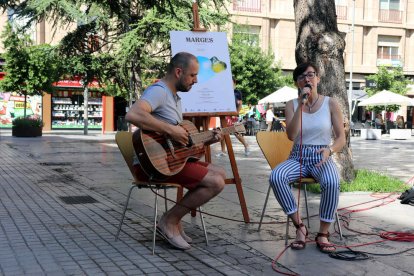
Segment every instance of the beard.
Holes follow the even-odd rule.
[[[176,86],[177,91],[184,92],[188,92],[191,88],[192,86],[191,85],[189,86],[184,85],[181,81],[177,83]]]
[[[175,86],[177,91],[183,92],[187,92],[192,88],[192,84],[186,85],[182,78],[180,78]]]

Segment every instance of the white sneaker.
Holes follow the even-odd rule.
[[[227,153],[223,152],[219,152],[221,153],[216,154],[216,157],[222,157],[227,156]]]
[[[250,148],[245,148],[245,156],[249,156],[251,153],[249,149]]]

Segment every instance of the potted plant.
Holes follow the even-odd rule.
[[[42,132],[43,122],[40,118],[20,117],[18,117],[12,121],[12,135],[18,137],[33,137],[42,136]]]

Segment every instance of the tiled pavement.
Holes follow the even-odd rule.
[[[271,261],[283,248],[284,223],[285,217],[273,197],[270,201],[266,221],[277,219],[278,224],[264,225],[261,232],[257,232],[257,224],[247,224],[227,221],[209,216],[205,217],[211,245],[206,246],[197,218],[186,217],[186,230],[195,241],[192,249],[185,252],[170,249],[168,245],[158,239],[155,256],[151,255],[151,223],[153,196],[151,192],[142,190],[134,192],[119,241],[115,242],[114,238],[123,204],[129,187],[130,175],[113,140],[113,135],[92,134],[88,137],[67,133],[49,133],[40,138],[15,138],[3,131],[0,136],[0,275],[202,275],[264,275],[275,274],[271,267]],[[281,261],[288,268],[303,275],[413,275],[414,263],[414,252],[410,251],[393,257],[379,257],[363,262],[342,262],[328,258],[311,247],[301,252],[287,251]],[[405,181],[414,175],[414,139],[405,141],[377,140],[371,141],[352,138],[355,168],[375,169],[400,178]],[[252,149],[252,156],[244,157],[241,145],[234,141],[234,147],[251,220],[257,223],[267,189],[267,178],[269,169],[252,137],[247,137]],[[353,224],[363,230],[377,231],[385,228],[397,231],[414,229],[413,207],[395,203],[383,208],[370,211],[366,214],[355,217]],[[241,220],[241,213],[234,185],[229,185],[224,192],[205,207],[207,212]],[[413,244],[387,243],[368,247],[367,251],[396,252],[409,248]],[[363,194],[341,194],[340,203],[341,207],[369,200],[371,196]],[[70,205],[62,202],[60,196],[92,196],[98,203]],[[346,232],[346,244],[369,241],[373,239]],[[309,200],[312,214],[317,213],[319,198],[315,195]],[[228,168],[228,160],[214,158],[213,162]],[[312,223],[312,233],[317,229],[315,219]],[[341,243],[336,235],[332,237],[334,242]],[[213,146],[213,154],[218,151],[218,147]]]
[[[206,248],[201,229],[195,230],[198,236],[192,249],[186,252],[174,250],[162,244],[156,248],[156,255],[151,256],[151,224],[148,219],[135,212],[128,211],[127,222],[118,241],[114,242],[114,234],[117,228],[121,210],[120,205],[84,186],[73,179],[51,168],[46,163],[41,164],[31,157],[20,153],[9,144],[1,143],[0,148],[1,155],[0,191],[1,197],[0,220],[1,224],[0,247],[0,274],[5,275],[127,275],[182,275],[212,275],[216,274],[235,275],[252,275],[258,268],[267,267],[270,259],[257,251],[245,246],[241,248],[228,241],[210,235],[211,245]],[[60,198],[61,196],[82,196],[89,195],[99,202],[92,204],[65,204]],[[234,265],[230,262],[236,260],[231,256],[239,256],[242,254],[247,263]]]

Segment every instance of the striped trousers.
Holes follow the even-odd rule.
[[[300,180],[300,158],[302,159],[302,178],[311,176],[320,184],[321,190],[321,198],[319,214],[321,221],[328,222],[335,222],[335,212],[338,206],[340,182],[338,171],[331,157],[321,166],[317,167],[316,164],[320,162],[322,158],[322,154],[316,151],[327,146],[321,145],[302,145],[302,156],[300,157],[300,145],[295,144],[288,159],[277,166],[273,169],[270,175],[269,181],[277,200],[286,214],[290,215],[297,212],[297,204],[294,197],[289,183]]]

